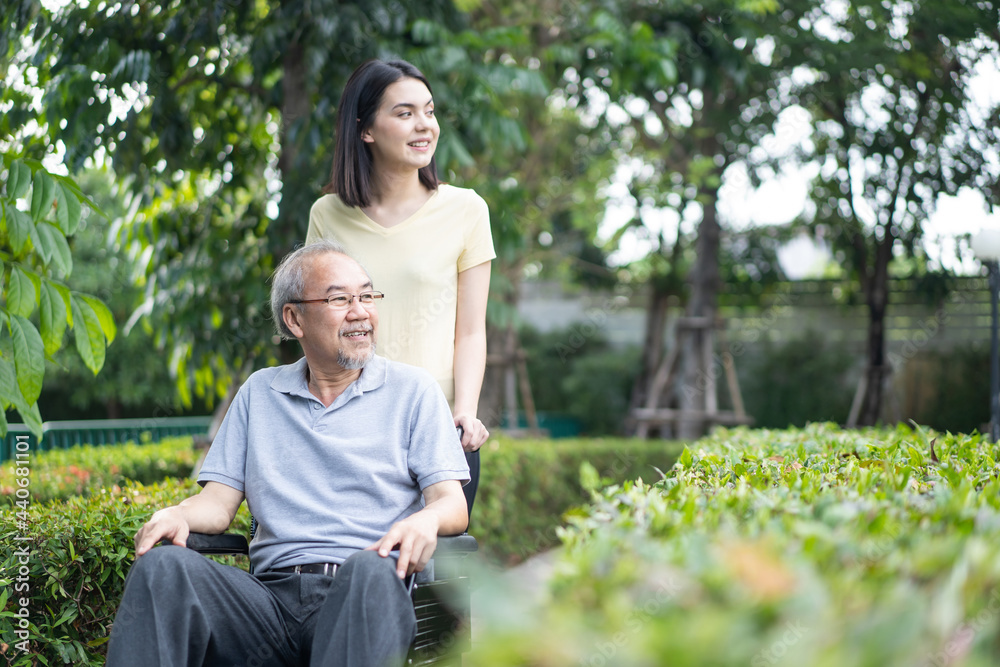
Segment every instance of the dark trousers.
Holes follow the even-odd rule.
[[[125,591],[113,626],[106,665],[110,667],[208,666],[259,667],[267,666],[380,667],[391,664],[401,665],[416,630],[412,603],[403,583],[395,574],[395,561],[364,550],[348,559],[333,578],[315,574],[267,573],[252,575],[238,568],[221,565],[191,550],[174,546],[158,547],[137,559],[126,580]]]

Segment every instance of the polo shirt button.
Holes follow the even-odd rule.
[[[319,410],[321,406],[318,403],[314,403],[313,405],[313,409],[315,410]]]

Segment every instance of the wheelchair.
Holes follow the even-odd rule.
[[[443,667],[461,667],[461,654],[468,651],[471,646],[471,625],[469,619],[471,596],[469,576],[469,555],[479,550],[475,538],[467,533],[454,536],[439,536],[434,557],[424,570],[410,578],[409,588],[417,621],[415,637],[410,647],[405,664],[415,666],[439,665]],[[204,555],[249,555],[249,543],[244,535],[228,533],[214,535],[191,532],[187,541],[188,548]],[[470,470],[470,481],[464,488],[470,520],[480,473],[479,452],[465,453]],[[256,530],[256,521],[251,520],[251,540]]]

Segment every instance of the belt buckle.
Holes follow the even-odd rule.
[[[322,563],[322,568],[320,571],[311,573],[320,574],[333,577],[339,568],[339,564],[335,563]],[[304,565],[301,564],[294,566],[294,572],[301,575],[303,572],[303,567],[308,567],[315,564],[308,564]],[[306,573],[310,573],[307,570]]]

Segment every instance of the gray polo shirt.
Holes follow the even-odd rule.
[[[363,370],[361,375],[327,408],[307,388],[305,358],[290,365],[256,371],[239,390],[212,445],[198,477],[200,485],[212,480],[242,491],[259,526],[249,552],[255,571],[314,562],[339,562],[381,538],[394,523],[421,509],[423,488],[445,480],[469,481],[469,471],[447,402],[438,384],[422,369],[376,357]]]

